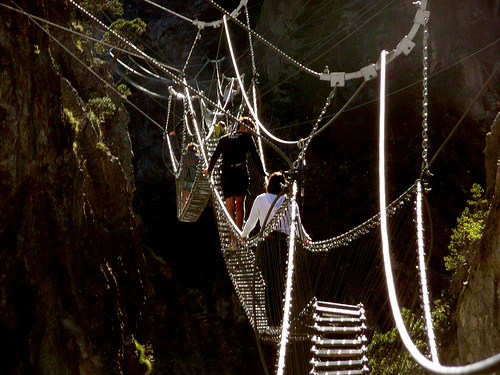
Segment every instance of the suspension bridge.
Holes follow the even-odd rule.
[[[152,92],[128,78],[130,83],[146,94],[167,101],[165,125],[159,124],[144,113],[163,133],[171,171],[175,176],[178,221],[195,222],[209,205],[213,208],[223,256],[230,279],[258,342],[271,342],[277,347],[275,363],[269,364],[262,358],[264,372],[280,374],[368,374],[367,339],[368,325],[394,319],[404,345],[416,362],[428,372],[439,374],[469,374],[490,373],[500,367],[500,354],[467,366],[444,366],[439,363],[433,329],[426,271],[425,245],[422,201],[425,187],[425,178],[431,163],[427,159],[427,135],[428,19],[427,0],[415,2],[415,18],[409,21],[409,31],[391,51],[380,51],[380,59],[354,72],[318,72],[286,54],[251,28],[247,0],[242,0],[237,8],[229,13],[212,0],[206,1],[221,13],[221,19],[205,22],[179,14],[151,0],[142,0],[147,4],[178,17],[198,30],[182,69],[173,68],[152,58],[114,31],[74,0],[68,0],[74,8],[125,43],[130,57],[127,63],[118,60],[119,67],[131,75],[157,80],[169,86],[168,95]],[[341,116],[368,81],[380,79],[379,156],[380,212],[344,234],[323,240],[313,240],[307,233],[300,218],[298,177],[311,141]],[[243,116],[249,116],[257,125],[256,129],[248,129],[253,135],[261,159],[265,167],[264,145],[282,158],[287,167],[287,182],[275,213],[246,240],[242,240],[242,233],[227,210],[220,183],[221,177],[220,160],[211,175],[203,174],[219,140],[213,129],[223,120],[229,134],[244,124],[238,120]],[[331,91],[308,136],[297,140],[285,140],[277,136],[260,121],[257,79],[252,79],[250,85],[245,85],[232,40],[231,25],[235,25],[248,33],[252,77],[258,76],[253,47],[254,41],[260,42],[301,71],[330,85]],[[387,64],[412,52],[419,29],[423,29],[423,119],[422,168],[414,183],[393,202],[386,202],[385,171],[385,85]],[[204,28],[221,28],[224,33],[234,76],[228,78],[220,69],[220,60],[208,61],[214,68],[215,94],[209,97],[196,83],[188,82],[185,75],[192,54],[199,45]],[[399,303],[416,304],[415,297],[406,295],[408,289],[418,289],[428,338],[428,352],[421,353],[414,344],[403,320]],[[326,120],[325,116],[336,94],[348,81],[361,82],[353,94],[336,114]],[[247,212],[257,195],[263,192],[265,181],[257,172],[256,166],[250,161],[248,167],[251,178],[247,203]],[[227,83],[242,94],[241,104],[230,109],[224,89]],[[285,243],[272,241],[273,234],[282,224],[289,228]],[[391,249],[415,248],[414,255],[391,253]],[[293,159],[283,150],[283,146],[295,146],[298,151]],[[176,102],[181,102],[181,120],[176,122],[174,108]],[[11,7],[15,11],[22,12],[34,22],[42,24],[47,21]],[[161,74],[134,62],[133,58],[144,60]],[[389,303],[392,317],[382,316],[387,309]],[[195,144],[195,151],[187,149]],[[418,273],[407,271],[417,269]]]

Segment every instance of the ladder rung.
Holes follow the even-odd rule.
[[[336,371],[316,372],[311,372],[311,374],[316,375],[359,375],[368,374],[368,369],[360,369],[362,370],[357,369],[355,370]]]
[[[366,348],[358,349],[318,349],[314,347],[311,350],[316,356],[321,357],[339,358],[352,357],[358,357],[362,356],[366,352]]]
[[[360,337],[362,338],[352,339],[325,339],[319,336],[313,336],[312,341],[315,345],[323,347],[342,346],[360,346],[364,344],[367,340],[365,336]]]
[[[347,368],[351,368],[355,367],[362,368],[367,361],[366,357],[361,359],[351,360],[326,361],[318,361],[313,359],[312,363],[314,369],[336,369],[343,370]]]
[[[359,322],[366,320],[359,317],[326,317],[321,315],[315,314],[314,314],[313,318],[316,322],[335,323],[333,324],[346,323],[361,323]]]
[[[315,323],[314,327],[318,332],[325,333],[332,333],[347,334],[361,333],[366,327],[364,324],[360,326],[350,327],[325,326],[320,326],[316,324]]]
[[[316,308],[316,312],[327,313],[327,314],[338,315],[340,315],[361,316],[362,312],[358,310],[344,309],[331,307],[327,307],[317,306]]]
[[[354,305],[344,304],[332,302],[322,301],[316,301],[315,305],[317,306],[328,307],[339,308],[355,310],[364,310],[364,308],[362,304]]]

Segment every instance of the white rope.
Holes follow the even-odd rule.
[[[205,169],[206,168],[208,167],[208,159],[205,148],[200,146],[204,145],[203,144],[203,139],[200,133],[200,130],[196,120],[195,115],[194,109],[192,103],[191,97],[189,91],[186,86],[185,90],[185,94],[188,104],[189,110],[191,113],[192,120],[198,143],[200,151],[201,151],[203,157]]]
[[[385,129],[385,90],[386,68],[386,59],[387,51],[382,51],[381,58],[380,95],[380,113],[379,120],[380,124],[379,135],[379,178],[381,225],[382,248],[383,252],[384,266],[390,303],[394,319],[400,336],[403,343],[410,354],[424,369],[434,374],[453,375],[486,374],[490,374],[496,369],[500,368],[500,353],[478,362],[463,366],[442,366],[429,360],[423,355],[420,352],[413,342],[404,323],[397,298],[392,270],[389,245],[385,204],[385,147],[384,139]]]
[[[154,77],[150,77],[143,74],[126,64],[118,58],[117,60],[116,60],[118,64],[122,66],[125,70],[138,76],[145,79],[159,81],[163,83],[172,83],[172,80],[158,76]],[[110,50],[110,53],[109,53],[111,57],[114,57],[114,55]],[[156,93],[155,93],[156,96],[161,95]]]
[[[254,108],[254,110],[257,114],[258,109],[257,96],[257,92],[256,83],[254,79],[252,82],[252,89]],[[264,154],[263,147],[263,143],[261,137],[258,137],[258,144],[259,154],[262,155]],[[268,170],[266,168],[265,159],[262,159],[262,162],[264,170]],[[261,128],[262,127],[258,126],[256,132],[260,135]]]
[[[285,300],[283,319],[282,331],[280,343],[278,365],[277,375],[283,375],[285,368],[285,359],[290,327],[290,319],[292,298],[291,294],[293,288],[292,284],[293,280],[295,247],[296,225],[296,217],[297,213],[296,206],[297,182],[294,181],[292,189],[292,198],[291,202],[292,208],[289,240],[288,265],[287,270]]]
[[[278,138],[273,135],[267,131],[263,125],[259,122],[258,116],[253,107],[245,91],[244,85],[241,78],[233,49],[226,16],[223,17],[223,18],[229,50],[235,71],[242,95],[249,110],[253,118],[258,126],[263,130],[266,135],[275,141],[280,143],[293,145],[297,143],[293,141],[286,141]]]
[[[168,131],[168,127],[170,116],[171,110],[171,106],[173,94],[171,93],[169,97],[168,109],[167,113],[167,117],[165,126],[164,137],[167,141],[168,146],[169,150],[169,155],[173,166],[174,172],[174,174],[177,174],[179,167],[179,162],[176,158],[174,154],[173,149]]]
[[[434,363],[439,363],[432,320],[429,297],[429,294],[427,286],[426,267],[424,246],[423,233],[422,204],[422,185],[420,179],[417,183],[417,205],[416,209],[417,219],[418,253],[419,255],[419,268],[421,280],[422,296],[428,337],[431,354],[431,357]]]

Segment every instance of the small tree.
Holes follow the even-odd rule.
[[[97,17],[101,19],[104,14],[107,14],[114,18],[123,15],[123,6],[120,0],[82,0],[80,3],[81,6],[86,9],[92,14]],[[92,22],[92,36],[96,35],[95,34],[95,29],[96,25],[95,22]]]
[[[104,123],[107,119],[113,116],[116,110],[116,107],[109,96],[104,97],[96,98],[88,100],[87,106],[90,112],[91,118],[95,119],[98,124]]]
[[[146,23],[139,18],[137,18],[131,21],[127,21],[123,19],[118,19],[111,24],[110,28],[113,32],[109,31],[104,34],[102,40],[117,47],[117,48],[126,50],[130,49],[128,43],[114,34],[116,33],[130,43],[136,42],[146,29]],[[110,65],[110,70],[112,71],[121,52],[118,49],[114,51],[113,59]],[[98,52],[103,53],[104,49],[103,45],[99,45],[96,47]]]

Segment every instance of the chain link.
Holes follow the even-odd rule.
[[[320,115],[316,121],[314,126],[311,132],[309,137],[299,140],[297,144],[300,149],[299,155],[293,165],[293,168],[296,169],[300,164],[305,157],[305,154],[308,146],[312,139],[312,137],[318,128],[320,123],[321,122],[335,95],[338,86],[335,86],[330,93],[320,114]]]
[[[197,43],[197,41],[201,39],[201,29],[198,29],[197,34],[194,40],[188,55],[183,68],[180,74],[179,73],[179,77],[184,77],[185,72],[189,63],[193,52]]]
[[[429,36],[428,27],[428,20],[426,17],[424,26],[423,37],[423,88],[422,95],[423,93],[422,108],[422,162],[421,173],[429,175],[428,150],[429,146],[428,131],[428,67],[428,40]]]

